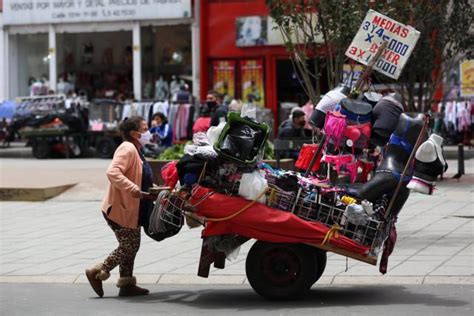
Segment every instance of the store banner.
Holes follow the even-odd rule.
[[[241,85],[242,89],[242,98],[244,103],[248,102],[250,97],[253,101],[253,103],[262,107],[266,106],[265,105],[264,94],[264,83],[263,60],[259,59],[255,60],[242,60],[240,63]]]
[[[348,57],[367,66],[383,42],[387,41],[388,45],[373,69],[393,79],[398,79],[420,36],[420,32],[412,27],[400,23],[384,15],[373,10],[369,10],[352,42],[349,46],[345,54]]]
[[[232,60],[217,60],[213,62],[213,89],[222,95],[225,101],[231,101],[235,96],[235,80],[236,62]]]
[[[464,97],[474,97],[474,60],[466,60],[460,63],[460,76],[461,92],[461,96]]]
[[[187,18],[191,16],[191,0],[4,0],[3,7],[4,12],[3,16],[5,25],[22,25],[37,24],[91,22],[101,22],[108,21],[162,19]]]

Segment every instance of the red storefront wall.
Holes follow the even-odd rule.
[[[268,16],[268,11],[264,0],[202,0],[200,9],[201,19],[200,31],[201,33],[201,100],[205,99],[206,93],[212,86],[211,64],[213,60],[220,59],[233,59],[237,61],[248,59],[262,59],[264,63],[265,106],[272,109],[275,116],[277,112],[276,73],[276,60],[279,58],[288,58],[288,54],[283,46],[236,47],[236,18],[246,16]]]

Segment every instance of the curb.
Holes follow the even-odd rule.
[[[461,285],[474,285],[474,276],[427,276],[323,276],[317,283],[317,285],[446,285],[450,284]],[[207,278],[202,278],[195,275],[182,275],[164,274],[160,275],[152,274],[138,274],[136,276],[140,284],[190,285],[238,285],[249,284],[246,277],[242,275],[212,275]],[[15,275],[9,276],[0,276],[0,283],[38,283],[61,284],[87,284],[88,282],[85,275],[51,275],[19,276]],[[104,284],[116,284],[118,276],[113,276]]]

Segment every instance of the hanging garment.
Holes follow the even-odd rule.
[[[371,123],[363,123],[365,124],[351,125],[347,126],[345,132],[345,136],[350,142],[346,140],[346,144],[352,148],[352,152],[354,155],[354,149],[357,148],[362,149],[368,147],[371,136],[371,132],[372,128]]]
[[[305,114],[305,118],[306,122],[304,128],[308,130],[312,130],[313,129],[309,122],[311,117],[314,110],[314,106],[311,102],[307,102],[301,109]]]
[[[339,86],[325,94],[315,107],[315,109],[309,119],[309,123],[314,127],[322,129],[324,125],[326,113],[335,110],[337,104],[342,100],[346,98],[349,93],[349,88]]]
[[[327,142],[334,144],[338,148],[343,140],[344,134],[346,127],[346,117],[340,113],[331,111],[327,113],[325,122],[324,126],[324,130],[327,136]]]
[[[170,106],[167,100],[162,102],[158,102],[154,103],[153,108],[153,114],[158,113],[158,112],[163,113],[166,117],[167,115],[168,120],[170,120],[169,114],[169,110]]]
[[[295,163],[295,167],[298,169],[304,170],[306,171],[309,167],[311,161],[316,153],[318,149],[319,145],[315,144],[303,144],[303,145],[300,151],[297,159]],[[321,153],[316,159],[311,171],[315,173],[318,169],[319,170],[321,158]]]

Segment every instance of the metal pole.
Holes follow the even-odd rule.
[[[458,175],[462,175],[465,174],[464,156],[464,147],[462,143],[460,144],[458,144]]]
[[[367,79],[371,74],[373,70],[373,68],[387,46],[388,45],[388,41],[386,41],[382,43],[382,44],[378,49],[375,55],[370,61],[367,67],[354,86],[353,92],[351,92],[351,96],[349,97],[355,97],[358,92],[362,89]]]
[[[141,97],[142,92],[141,85],[142,78],[141,73],[141,47],[140,28],[140,24],[137,20],[133,24],[132,41],[133,39],[133,86],[134,98],[137,100],[141,100],[142,96]]]
[[[49,27],[49,55],[48,53],[49,61],[49,82],[50,84],[49,89],[55,91],[56,93],[57,81],[57,68],[56,39],[56,35],[55,31],[54,26],[50,24]]]
[[[317,158],[321,153],[323,149],[325,142],[326,138],[326,134],[323,134],[319,145],[317,150],[315,154],[312,158],[310,162],[309,166],[306,171],[304,175],[304,177],[307,177],[311,171],[313,167],[316,162]]]

